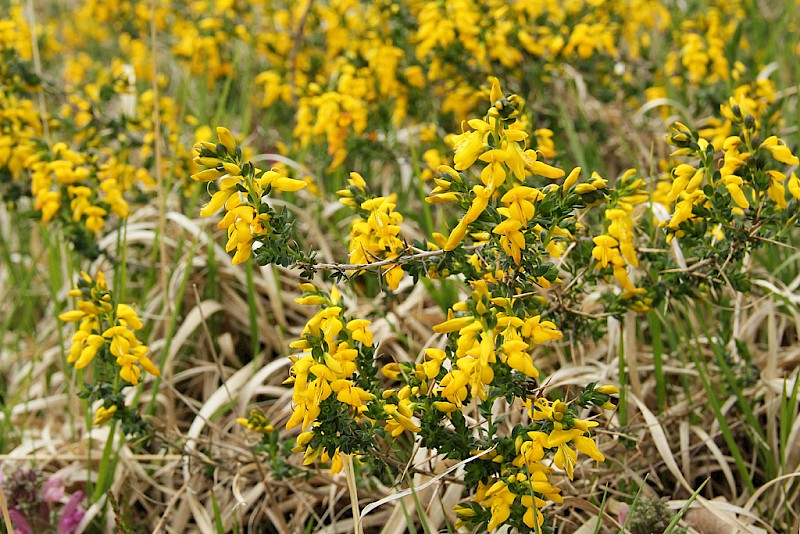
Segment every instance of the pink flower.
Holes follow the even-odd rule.
[[[85,494],[81,491],[77,491],[72,495],[67,503],[64,507],[58,526],[58,534],[74,534],[84,515],[84,511],[78,506],[83,500]]]
[[[17,510],[13,508],[9,508],[8,512],[14,527],[14,532],[17,534],[33,534],[33,531],[30,525],[24,516]]]
[[[625,525],[630,509],[629,505],[626,503],[621,503],[618,512],[617,519],[620,525]]]
[[[61,501],[65,494],[63,480],[57,476],[51,476],[44,484],[42,494],[44,501],[52,503],[56,503]]]

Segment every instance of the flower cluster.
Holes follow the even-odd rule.
[[[349,250],[350,250],[350,262],[354,264],[367,264],[379,260],[391,260],[398,257],[406,248],[400,235],[403,218],[401,214],[395,211],[397,195],[393,193],[387,197],[375,196],[369,192],[365,181],[359,173],[351,172],[348,188],[338,191],[342,203],[357,210],[360,216],[351,222]],[[393,264],[382,267],[382,271],[387,284],[393,290],[397,289],[404,273],[400,267]]]
[[[797,166],[799,160],[778,136],[769,134],[751,109],[747,98],[742,94],[737,98],[732,97],[727,105],[722,105],[722,114],[731,122],[734,132],[717,143],[704,138],[681,123],[671,125],[667,141],[677,148],[671,156],[696,157],[696,163],[682,163],[671,169],[672,185],[667,199],[675,203],[672,215],[666,224],[670,237],[682,237],[691,229],[696,229],[698,224],[707,227],[709,222],[717,222],[718,226],[707,231],[719,232],[742,219],[755,223],[758,218],[763,218],[787,208],[787,198],[800,199],[800,183],[794,171],[787,177],[783,165]],[[788,190],[784,185],[788,178]]]
[[[68,84],[69,95],[42,82],[13,37],[25,26],[21,20],[0,20],[0,27],[5,28],[0,49],[6,67],[0,70],[0,195],[22,212],[29,206],[20,198],[31,197],[31,207],[45,224],[55,222],[82,255],[93,258],[99,255],[95,242],[110,220],[124,220],[130,213],[129,197],[146,189],[154,184],[146,163],[148,156],[143,149],[140,153],[140,133],[136,131],[135,109],[109,113],[109,108],[120,106],[126,109],[124,99],[129,97],[130,85],[124,74],[124,65],[118,62],[110,72],[105,72],[90,83],[82,83],[80,92]],[[47,107],[43,92],[57,92],[57,106]],[[79,76],[76,82],[85,81]]]
[[[16,533],[21,534],[47,534],[51,533],[70,534],[76,532],[85,512],[81,506],[84,500],[84,492],[80,490],[68,495],[65,490],[64,480],[58,476],[51,476],[45,480],[42,472],[37,469],[27,469],[21,468],[7,475],[0,469],[0,486],[6,498],[7,512]]]
[[[392,362],[381,366],[387,385],[377,377],[375,352],[368,320],[347,318],[338,288],[328,294],[311,284],[302,284],[303,295],[297,302],[321,307],[291,346],[304,352],[292,357],[293,412],[285,428],[301,427],[293,450],[304,453],[306,463],[330,461],[333,472],[342,468],[344,455],[358,455],[366,466],[405,441],[404,435],[449,458],[465,460],[483,451],[485,458],[468,466],[467,485],[473,500],[458,508],[460,523],[494,529],[502,524],[530,528],[544,524],[541,509],[548,502],[562,502],[560,492],[549,480],[557,468],[573,478],[578,450],[596,461],[604,460],[590,432],[597,422],[579,417],[588,408],[614,409],[615,387],[588,385],[577,399],[550,400],[537,385],[540,378],[533,354],[545,344],[562,339],[564,333],[546,316],[548,300],[538,291],[563,284],[553,260],[565,256],[570,242],[580,234],[576,212],[606,205],[607,237],[615,240],[614,252],[608,252],[607,266],[624,271],[625,262],[636,265],[633,209],[647,199],[643,180],[628,172],[618,180],[618,189],[610,190],[598,174],[581,183],[579,167],[568,174],[544,161],[545,152],[552,154],[552,132],[539,130],[535,139],[542,152],[530,148],[521,97],[503,94],[497,79],[490,79],[490,108],[484,119],[470,120],[470,129],[450,138],[454,153],[453,167],[440,165],[428,202],[434,205],[456,204],[465,211],[448,236],[436,234],[431,241],[411,246],[401,264],[400,221],[393,197],[373,197],[362,175],[351,172],[348,187],[339,191],[340,201],[362,215],[351,226],[350,262],[361,264],[397,259],[381,266],[388,285],[395,289],[405,269],[415,276],[443,277],[452,272],[466,273],[472,291],[468,299],[451,306],[446,319],[432,329],[443,336],[442,348],[425,348],[417,362]],[[492,414],[500,402],[527,414],[526,423],[507,428]],[[232,170],[220,164],[203,172],[213,180]],[[266,422],[252,416],[239,422],[258,432]],[[617,276],[626,288],[639,295],[627,277]],[[231,194],[217,191],[219,205]],[[469,430],[468,417],[479,422]]]
[[[225,251],[234,252],[232,264],[240,264],[250,258],[254,243],[260,243],[261,247],[256,252],[260,264],[268,262],[280,263],[287,260],[286,251],[281,249],[283,242],[278,239],[286,233],[283,221],[271,207],[265,198],[273,192],[294,192],[306,187],[307,182],[284,175],[280,169],[263,170],[244,160],[241,148],[237,145],[231,132],[223,127],[217,127],[218,143],[202,142],[195,145],[196,156],[194,162],[202,169],[191,175],[192,180],[205,183],[218,182],[218,189],[200,212],[202,216],[210,216],[224,208],[225,214],[218,224],[219,229],[226,228],[228,239]]]
[[[635,247],[635,233],[636,223],[634,213],[634,207],[649,200],[649,195],[645,188],[646,184],[643,179],[636,177],[636,171],[632,169],[625,173],[617,180],[616,189],[608,203],[604,214],[608,225],[606,233],[593,239],[595,246],[592,251],[592,255],[597,262],[596,268],[601,271],[610,269],[618,282],[628,295],[644,294],[645,290],[635,288],[628,274],[628,267],[637,268],[639,263]]]
[[[68,293],[69,297],[77,298],[77,309],[60,314],[59,319],[66,322],[80,322],[77,332],[72,337],[73,342],[68,359],[68,363],[74,363],[77,370],[87,367],[99,352],[105,356],[106,352],[115,358],[115,363],[120,367],[119,376],[124,380],[134,385],[138,385],[142,368],[154,376],[160,375],[160,371],[147,356],[148,348],[137,339],[136,332],[142,328],[143,324],[134,309],[125,304],[115,304],[112,294],[109,290],[103,273],[99,272],[94,280],[84,272],[78,282],[78,286]]]
[[[100,361],[95,367],[96,384],[81,395],[91,400],[103,400],[96,410],[93,425],[99,425],[111,419],[121,419],[130,430],[141,422],[124,404],[124,400],[119,393],[122,387],[117,378],[135,386],[139,385],[143,369],[154,376],[160,376],[160,371],[148,356],[148,347],[141,342],[137,335],[144,325],[135,310],[129,306],[115,301],[102,272],[98,272],[94,280],[83,271],[76,287],[67,294],[76,299],[76,309],[59,314],[59,319],[65,322],[78,322],[78,329],[72,337],[72,343],[67,361],[74,364],[75,369],[85,369],[93,362]],[[111,378],[109,373],[115,373],[117,377]]]
[[[293,385],[293,414],[286,424],[287,430],[299,426],[303,432],[297,437],[295,451],[305,451],[305,464],[333,459],[332,472],[338,472],[342,466],[341,455],[367,451],[373,447],[373,437],[369,431],[376,418],[370,414],[370,406],[376,399],[369,375],[364,372],[372,366],[373,350],[373,336],[368,327],[371,323],[363,319],[350,319],[346,317],[338,289],[334,286],[329,295],[320,291],[312,284],[302,284],[303,296],[296,301],[304,305],[318,305],[322,308],[307,322],[300,339],[289,345],[294,349],[303,350],[301,354],[291,357],[293,363],[287,383]]]

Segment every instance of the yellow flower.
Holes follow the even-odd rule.
[[[475,196],[470,207],[461,220],[453,230],[443,248],[445,251],[453,250],[464,238],[467,232],[468,226],[478,218],[487,207],[491,193],[488,189],[481,185],[475,185],[472,190]]]
[[[562,177],[565,175],[565,171],[549,165],[543,162],[537,160],[537,156],[536,151],[530,149],[525,151],[526,159],[526,166],[532,173],[552,179],[557,179]]]
[[[94,334],[89,335],[79,342],[76,338],[78,334],[73,337],[73,346],[67,363],[75,362],[75,368],[80,369],[85,368],[93,359],[99,349],[106,343],[102,336]],[[76,355],[76,348],[80,348],[80,352]]]
[[[214,168],[210,168],[198,172],[191,175],[191,179],[196,181],[203,182],[210,182],[222,177],[225,173]]]
[[[306,181],[290,178],[281,174],[277,171],[273,169],[265,172],[259,176],[256,181],[263,189],[270,185],[276,192],[295,192],[304,188],[308,185]]]
[[[790,165],[796,165],[800,164],[800,160],[792,154],[789,148],[785,146],[779,138],[773,135],[764,140],[760,146],[770,152],[773,157],[778,161]]]
[[[800,200],[800,180],[797,176],[795,172],[792,172],[789,178],[788,187],[789,191],[795,199]]]
[[[264,415],[256,409],[252,409],[248,418],[237,418],[236,422],[242,425],[253,431],[264,434],[269,433],[274,431],[274,427],[270,424]]]
[[[442,364],[446,357],[445,351],[433,348],[425,348],[425,354],[429,359],[425,362],[422,365],[426,378],[433,379],[439,374]]]
[[[542,344],[552,340],[562,339],[563,335],[552,321],[541,321],[541,317],[538,315],[533,317],[526,319],[521,329],[521,334],[530,339],[537,344]]]
[[[493,233],[501,235],[501,244],[505,252],[511,256],[516,264],[519,265],[521,261],[521,252],[526,247],[524,234],[520,231],[522,224],[519,220],[513,219],[506,219],[494,228]],[[499,208],[498,211],[503,215],[507,215],[509,211],[507,208]],[[504,209],[504,212],[499,211]]]
[[[221,127],[217,127],[216,132],[220,143],[226,148],[227,152],[231,155],[235,154],[236,143],[234,138],[231,132],[227,128]]]
[[[372,346],[373,338],[372,332],[367,329],[371,322],[363,319],[354,319],[347,323],[346,327],[351,333],[353,339],[362,343],[367,346]]]
[[[439,333],[448,333],[460,330],[465,327],[471,324],[475,321],[475,317],[471,315],[457,318],[450,318],[444,322],[436,325],[433,328],[434,332]]]
[[[534,378],[538,377],[539,373],[533,364],[532,357],[525,350],[530,346],[520,339],[511,339],[504,342],[501,347],[507,358],[507,362],[508,366],[523,373],[527,376]]]
[[[230,197],[238,192],[237,185],[242,182],[239,178],[230,177],[221,179],[219,184],[220,190],[214,193],[208,203],[201,209],[200,214],[203,217],[209,216],[220,210],[228,201]]]
[[[140,330],[143,326],[143,324],[134,310],[129,306],[125,304],[117,304],[116,316],[121,325],[126,326],[134,330]]]
[[[510,517],[511,510],[511,506],[518,496],[512,492],[504,481],[501,480],[494,483],[486,492],[485,497],[481,502],[482,505],[489,505],[491,512],[491,518],[486,528],[490,531],[494,530],[503,523]]]
[[[766,171],[770,178],[770,184],[768,190],[768,195],[781,209],[785,209],[787,205],[785,194],[785,188],[782,182],[787,178],[783,173],[773,170]]]
[[[452,137],[453,143],[453,148],[455,153],[453,158],[455,170],[459,171],[469,168],[485,150],[485,141],[486,137],[493,128],[491,124],[479,119],[472,119],[467,123],[473,130]]]
[[[93,426],[97,426],[101,425],[105,422],[112,418],[117,411],[118,407],[115,405],[110,406],[112,407],[107,408],[100,406],[96,411],[94,420],[92,424]]]
[[[608,235],[602,235],[592,238],[596,246],[592,250],[592,256],[598,261],[598,265],[601,269],[607,267],[620,252],[617,248],[620,242]]]
[[[386,431],[390,433],[393,437],[397,437],[406,430],[413,432],[419,432],[421,428],[412,421],[414,405],[409,399],[401,399],[398,404],[388,404],[384,405],[384,412],[388,417],[386,425]]]

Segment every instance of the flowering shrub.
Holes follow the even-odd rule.
[[[76,309],[59,315],[59,319],[66,322],[79,322],[79,326],[72,338],[72,343],[67,361],[74,364],[76,370],[84,369],[95,361],[95,383],[87,386],[79,395],[91,402],[98,400],[102,401],[95,411],[93,425],[100,425],[113,418],[122,421],[124,433],[141,435],[146,425],[135,411],[126,406],[122,393],[125,383],[135,386],[139,384],[143,369],[155,376],[160,376],[160,371],[148,356],[148,348],[137,338],[136,332],[144,327],[135,310],[129,306],[115,301],[102,272],[98,272],[94,280],[86,273],[82,273],[77,286],[67,294],[71,297],[77,298]]]
[[[456,509],[460,524],[494,530],[502,524],[521,529],[542,528],[546,502],[563,502],[561,491],[549,482],[555,466],[573,479],[578,451],[597,461],[604,461],[590,430],[600,423],[582,416],[592,408],[613,409],[617,386],[589,384],[573,398],[549,399],[532,355],[537,346],[564,337],[557,324],[542,315],[553,312],[550,294],[572,301],[580,297],[560,287],[613,277],[618,290],[610,286],[608,312],[645,311],[665,297],[668,275],[637,289],[631,277],[639,271],[648,276],[665,258],[642,264],[635,249],[648,236],[639,229],[649,220],[639,206],[652,201],[645,183],[632,169],[617,179],[615,190],[598,174],[581,183],[579,167],[569,173],[545,163],[528,144],[521,97],[502,93],[498,79],[490,78],[489,110],[484,118],[470,120],[466,131],[451,137],[454,167],[441,166],[428,202],[435,205],[454,203],[464,211],[448,235],[434,234],[432,240],[406,247],[400,237],[402,216],[394,211],[395,199],[373,196],[361,174],[351,173],[348,188],[338,191],[343,203],[360,211],[350,233],[350,264],[329,267],[297,262],[308,274],[323,267],[353,276],[377,266],[390,290],[396,290],[405,271],[416,278],[462,275],[472,288],[468,298],[451,306],[446,320],[432,329],[446,336],[441,348],[426,348],[417,362],[392,362],[383,366],[380,380],[369,320],[348,316],[336,285],[329,294],[310,283],[303,284],[300,304],[322,306],[307,323],[300,340],[290,346],[303,352],[292,357],[293,413],[285,428],[301,427],[294,451],[304,451],[305,463],[330,462],[332,473],[341,470],[344,456],[354,455],[368,465],[376,455],[401,454],[406,432],[421,445],[457,461],[480,460],[465,465],[465,484],[474,496]],[[649,224],[660,230],[649,238],[658,247],[678,238],[700,256],[688,271],[703,281],[693,287],[714,288],[714,276],[738,281],[734,288],[744,290],[748,279],[739,265],[745,253],[757,244],[760,231],[773,233],[793,221],[786,212],[785,176],[775,164],[797,164],[797,158],[774,136],[758,138],[755,117],[734,100],[722,111],[739,131],[722,141],[723,161],[718,167],[714,146],[679,122],[672,126],[667,141],[680,148],[671,155],[698,157],[698,168],[682,162],[671,171],[672,184],[665,200],[674,213],[661,222],[650,213]],[[240,181],[240,168],[253,169],[252,164],[207,157],[242,153],[228,130],[220,128],[218,145],[198,145],[196,162],[209,168],[192,176],[197,181],[220,178],[220,189],[201,213],[215,212],[225,201],[228,212],[219,227],[228,227],[228,250],[237,249],[232,262],[238,263],[255,246],[258,263],[269,262],[277,248],[275,235],[257,217],[271,210],[261,202],[271,183],[278,191],[299,189],[304,182],[283,177],[276,171],[249,170]],[[496,414],[515,409],[527,411],[527,423],[504,429]],[[603,231],[591,239],[594,247],[582,245],[594,228],[577,222],[593,218]],[[244,202],[247,215],[240,230],[232,214]],[[797,178],[792,174],[789,189],[795,195]],[[691,295],[691,285],[684,283],[679,291]],[[248,419],[248,428],[265,431]],[[585,269],[580,277],[573,277],[577,267]]]
[[[791,384],[796,326],[796,248],[799,195],[796,119],[797,0],[775,4],[744,2],[417,0],[111,2],[80,0],[68,11],[50,2],[40,10],[13,0],[0,17],[0,322],[0,448],[19,446],[26,457],[54,435],[63,441],[48,456],[85,459],[85,484],[68,499],[61,486],[32,471],[17,473],[7,518],[22,532],[125,527],[130,515],[158,516],[157,531],[176,519],[184,530],[246,530],[266,516],[277,531],[311,530],[345,515],[334,501],[296,513],[270,511],[286,495],[344,473],[356,522],[361,520],[356,490],[369,491],[379,505],[391,488],[446,481],[457,492],[441,515],[448,529],[536,531],[559,527],[566,512],[585,520],[573,496],[603,508],[599,487],[627,502],[618,516],[635,530],[672,520],[660,507],[641,524],[633,496],[645,486],[638,475],[649,469],[663,488],[692,491],[699,476],[714,475],[704,496],[726,495],[750,526],[759,512],[777,530],[797,530],[794,440],[799,386]],[[112,495],[127,476],[146,478],[149,487],[117,505]],[[770,303],[777,321],[747,316],[749,292]],[[702,446],[722,465],[718,471],[692,464]],[[631,481],[615,467],[632,459],[640,471]],[[237,440],[250,435],[261,435],[252,452]],[[641,463],[656,448],[665,466]],[[160,464],[138,470],[121,459]],[[654,434],[680,424],[680,436]]]

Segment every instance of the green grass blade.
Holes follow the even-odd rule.
[[[682,508],[675,514],[665,530],[663,534],[671,534],[676,528],[679,522],[694,501],[698,496],[710,479],[708,477],[689,498]]]

